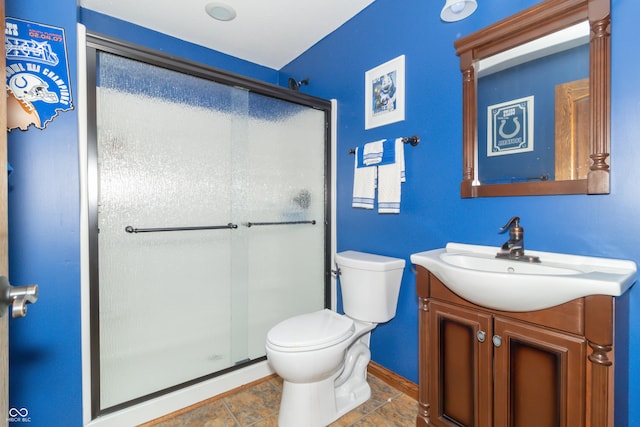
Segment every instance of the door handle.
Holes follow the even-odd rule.
[[[9,305],[12,305],[12,318],[25,317],[27,310],[27,304],[36,302],[38,298],[38,285],[36,284],[21,286],[10,286],[7,276],[0,276],[0,317],[4,316],[7,310]]]

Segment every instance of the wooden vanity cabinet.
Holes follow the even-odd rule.
[[[477,306],[459,297],[425,269],[418,265],[417,290],[420,300],[419,327],[420,340],[419,409],[416,426],[515,427],[596,427],[613,426],[613,298],[602,296],[582,298],[549,309],[526,313],[504,312]]]

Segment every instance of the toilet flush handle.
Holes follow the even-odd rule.
[[[336,278],[341,274],[340,269],[337,263],[337,262],[334,261],[335,269],[331,269],[331,271],[332,277]]]

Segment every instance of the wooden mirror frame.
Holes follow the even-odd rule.
[[[610,183],[609,177],[610,131],[610,70],[611,56],[610,37],[611,31],[610,0],[546,0],[512,16],[458,40],[453,44],[459,57],[463,80],[463,174],[460,188],[461,198],[508,196],[578,194],[608,194]],[[589,137],[591,166],[586,179],[501,184],[473,185],[478,144],[477,79],[474,66],[477,61],[570,26],[588,20],[590,27],[589,90]]]

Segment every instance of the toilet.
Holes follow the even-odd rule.
[[[395,314],[405,260],[384,256],[355,251],[346,251],[335,254],[345,315],[326,309],[292,317],[277,324],[267,333],[266,348],[267,358],[272,368],[284,381],[278,423],[279,427],[324,427],[368,400],[372,392],[367,381],[367,366],[370,360],[369,344],[371,331],[379,324],[391,320]]]

